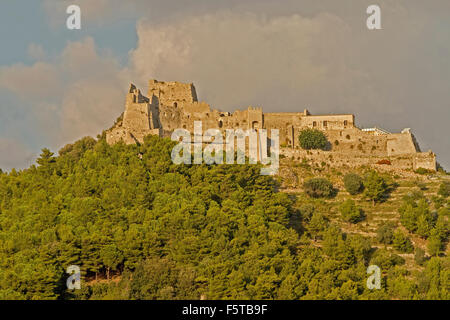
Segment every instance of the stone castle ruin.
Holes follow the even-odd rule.
[[[162,137],[170,137],[174,129],[182,128],[194,132],[194,121],[201,121],[204,131],[208,129],[256,129],[279,129],[280,154],[295,159],[311,159],[328,163],[333,166],[388,165],[396,169],[419,169],[436,170],[436,158],[433,152],[422,152],[414,136],[408,128],[398,133],[393,133],[377,128],[360,129],[355,124],[355,117],[351,114],[312,115],[306,110],[299,112],[264,113],[261,107],[249,107],[245,110],[238,110],[232,113],[212,109],[208,103],[198,101],[195,86],[191,84],[150,80],[147,97],[132,83],[126,96],[125,111],[113,127],[106,132],[106,140],[110,145],[122,141],[127,144],[141,143],[146,135],[158,135]],[[330,144],[326,151],[319,150],[307,151],[300,148],[298,140],[299,132],[306,128],[315,128],[324,132]]]

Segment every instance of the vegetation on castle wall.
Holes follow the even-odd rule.
[[[315,129],[305,129],[299,132],[299,141],[301,148],[306,149],[304,150],[319,149],[324,149],[328,146],[328,141],[325,135],[322,131]]]
[[[435,171],[429,169],[425,169],[425,168],[420,167],[414,171],[415,173],[423,175],[430,174],[434,173]]]

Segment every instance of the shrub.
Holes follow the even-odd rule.
[[[303,204],[299,209],[302,219],[303,220],[309,222],[313,214],[315,209],[313,205],[311,204]]]
[[[350,173],[345,175],[343,180],[345,188],[351,195],[355,195],[361,192],[363,192],[362,191],[364,187],[362,178],[357,174],[353,173]]]
[[[391,165],[391,161],[386,159],[384,159],[379,161],[376,163],[379,165]]]
[[[326,218],[322,214],[318,212],[314,212],[312,215],[307,227],[308,232],[312,235],[314,239],[318,238],[320,233],[326,229],[328,222]]]
[[[426,183],[418,181],[415,183],[418,188],[423,191],[429,190],[428,189],[428,188],[426,184]]]
[[[423,249],[419,248],[417,248],[415,252],[414,260],[418,265],[422,266],[426,260],[425,251]]]
[[[394,248],[403,253],[412,253],[414,250],[414,248],[411,241],[402,231],[398,230],[394,233],[393,242],[393,244]]]
[[[340,205],[339,210],[344,220],[352,223],[356,223],[362,220],[363,216],[363,212],[361,208],[357,206],[353,200],[349,199],[348,199]]]
[[[339,141],[337,140],[335,140],[334,143],[337,147],[339,145]]]
[[[396,265],[401,265],[405,263],[405,260],[401,257],[397,255],[392,253],[385,249],[377,249],[374,253],[371,258],[370,263],[371,264],[379,266],[382,270],[386,270]]]
[[[328,197],[332,197],[334,194],[334,190],[333,186],[331,182],[324,178],[312,178],[308,180],[303,184],[306,193],[311,197],[315,198]]]
[[[441,254],[443,245],[440,235],[434,230],[433,230],[428,240],[428,246],[427,244],[428,252],[429,252],[431,256],[438,256]]]
[[[390,222],[389,222],[382,224],[377,230],[377,241],[379,242],[387,245],[392,243],[394,234],[394,224]]]
[[[434,173],[434,171],[432,170],[426,169],[421,167],[419,168],[414,171],[415,173],[423,175],[428,174]]]
[[[435,209],[437,209],[437,210],[441,208],[441,206],[442,208],[445,202],[445,199],[441,197],[436,196],[432,196],[432,199],[431,199],[434,204]]]
[[[305,129],[300,132],[299,137],[299,142],[301,147],[306,150],[315,149],[325,149],[328,143],[327,139],[324,133],[323,132],[316,129]]]
[[[440,186],[438,191],[438,195],[443,196],[441,197],[447,198],[450,194],[450,182],[442,182]]]

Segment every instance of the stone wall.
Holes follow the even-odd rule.
[[[270,130],[279,129],[280,145],[284,151],[291,150],[293,158],[303,157],[310,154],[300,149],[298,138],[300,131],[306,128],[315,128],[324,132],[330,143],[325,153],[313,153],[317,158],[331,163],[330,156],[334,159],[335,163],[341,165],[372,165],[381,160],[390,160],[393,168],[414,169],[421,167],[432,170],[437,169],[434,153],[421,153],[416,140],[408,128],[399,133],[392,133],[376,128],[362,130],[356,127],[354,114],[311,115],[308,111],[284,113],[264,113],[261,107],[249,107],[244,110],[237,110],[232,113],[212,109],[208,103],[198,101],[194,85],[175,82],[163,82],[155,80],[149,80],[148,99],[134,85],[130,85],[130,89],[127,94],[123,119],[107,132],[107,143],[116,143],[121,140],[127,143],[142,142],[145,135],[156,134],[169,138],[174,129],[183,128],[193,132],[194,128],[194,121],[201,121],[203,130],[214,129],[219,129],[223,131],[227,129],[268,129],[270,137]]]

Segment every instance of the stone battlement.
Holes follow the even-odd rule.
[[[261,107],[250,106],[243,110],[237,110],[232,113],[212,109],[210,105],[205,102],[198,102],[195,86],[191,83],[167,82],[149,80],[148,97],[143,96],[140,91],[132,83],[126,97],[125,108],[122,121],[117,122],[114,127],[107,131],[106,138],[109,145],[122,141],[128,144],[142,142],[146,135],[153,134],[169,138],[174,129],[183,128],[193,132],[194,126],[194,121],[202,121],[203,130],[212,129],[256,129],[278,129],[281,147],[290,149],[294,152],[299,149],[298,136],[301,130],[308,128],[314,128],[324,132],[330,143],[327,153],[355,159],[356,154],[365,159],[364,164],[376,159],[393,157],[410,159],[402,162],[401,169],[408,165],[412,170],[420,167],[436,171],[436,161],[435,156],[432,152],[422,153],[416,140],[409,128],[404,130],[400,133],[391,133],[378,128],[360,129],[355,124],[355,116],[351,114],[338,114],[312,115],[307,109],[301,112],[271,113],[264,113]],[[392,163],[401,163],[396,160]]]

